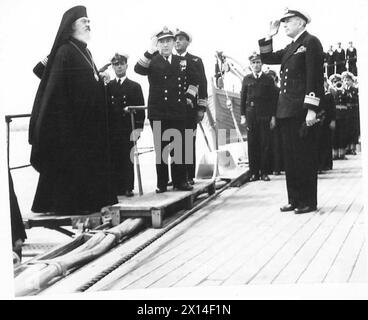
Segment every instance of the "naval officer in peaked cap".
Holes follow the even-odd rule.
[[[286,180],[289,203],[280,208],[281,212],[294,211],[297,215],[317,210],[317,171],[318,167],[317,144],[317,132],[318,114],[321,110],[320,101],[324,94],[323,83],[323,49],[320,40],[306,31],[306,25],[311,22],[310,16],[305,11],[290,9],[286,9],[281,19],[270,22],[269,34],[263,39],[259,40],[260,51],[262,62],[266,64],[281,64],[280,76],[281,80],[280,94],[276,111],[277,122],[281,132],[285,164]],[[278,32],[281,22],[288,37],[292,38],[292,42],[283,49],[274,52],[272,39]]]
[[[207,90],[207,80],[203,63],[201,58],[192,54],[186,50],[192,41],[192,37],[190,33],[186,31],[177,29],[175,33],[175,50],[179,56],[184,57],[192,63],[196,70],[199,78],[198,95],[198,99],[195,99],[193,107],[187,105],[186,131],[192,130],[193,135],[186,135],[187,139],[186,140],[186,165],[188,178],[188,182],[192,185],[194,184],[195,171],[196,167],[196,136],[197,124],[202,121],[206,111],[208,95]]]
[[[119,52],[114,55],[111,59],[111,64],[116,76],[116,78],[107,84],[107,89],[109,106],[109,133],[111,153],[112,181],[115,194],[129,197],[133,196],[134,182],[134,164],[131,160],[131,153],[134,143],[132,133],[131,113],[127,110],[127,106],[140,106],[144,105],[144,99],[142,90],[140,84],[128,78],[126,74],[129,56],[125,53]],[[134,110],[134,127],[139,131],[143,130],[145,117],[145,110]]]
[[[184,142],[185,130],[185,122],[187,115],[188,104],[192,109],[197,98],[199,81],[196,70],[191,61],[183,57],[172,54],[174,46],[174,33],[166,27],[165,27],[153,36],[151,46],[141,59],[136,64],[134,70],[141,75],[147,75],[149,83],[148,116],[152,129],[156,155],[157,193],[162,193],[167,191],[168,181],[168,150],[172,149],[171,172],[174,189],[185,191],[194,189],[187,181],[187,172],[184,160],[185,158],[185,146]]]

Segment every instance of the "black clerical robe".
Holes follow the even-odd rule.
[[[98,211],[105,205],[113,204],[116,200],[112,195],[110,183],[110,168],[107,113],[103,82],[99,79],[89,51],[84,43],[71,39],[58,48],[52,63],[46,84],[41,95],[37,94],[36,100],[40,95],[37,111],[32,115],[30,130],[30,140],[32,144],[31,163],[40,174],[38,185],[32,208],[33,212],[53,212],[61,214],[77,214]]]

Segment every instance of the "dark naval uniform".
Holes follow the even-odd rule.
[[[344,98],[347,109],[347,144],[354,144],[354,145],[359,143],[360,130],[359,109],[359,104],[358,89],[352,86],[344,90]]]
[[[149,85],[148,112],[148,117],[150,121],[153,132],[154,143],[156,155],[157,187],[161,190],[166,190],[168,181],[167,148],[170,141],[174,140],[174,154],[171,166],[172,181],[174,187],[178,187],[187,181],[186,167],[184,161],[185,148],[184,141],[185,122],[187,115],[187,107],[186,98],[190,98],[194,103],[197,95],[198,76],[190,60],[175,55],[171,55],[171,63],[165,59],[162,55],[157,53],[153,54],[146,52],[142,58],[136,64],[134,70],[139,74],[148,76]],[[181,148],[181,154],[178,153],[180,148]],[[177,133],[181,133],[179,137]]]
[[[341,51],[338,51],[338,49],[335,50],[334,55],[335,55],[336,71],[337,74],[340,74],[346,70],[345,65],[346,60],[345,59],[345,53],[344,49],[341,48]]]
[[[335,73],[335,60],[334,51],[330,50],[325,53],[325,61],[327,64],[327,76],[329,77],[333,74]]]
[[[257,79],[253,73],[245,76],[242,83],[241,96],[241,115],[245,115],[246,119],[247,127],[249,167],[251,174],[259,178],[259,174],[266,175],[268,170],[268,159],[270,151],[271,136],[270,121],[272,116],[275,116],[278,94],[278,90],[274,83],[273,79],[262,72]]]
[[[208,95],[207,90],[207,81],[204,67],[202,59],[189,53],[187,53],[183,56],[192,63],[197,72],[199,80],[198,95],[198,99],[195,99],[193,109],[191,106],[187,106],[186,126],[184,127],[187,129],[193,130],[194,134],[193,139],[194,140],[186,141],[187,145],[186,160],[187,175],[189,180],[193,180],[195,176],[196,162],[196,133],[198,121],[197,115],[199,110],[205,111],[206,109]],[[189,149],[192,157],[188,155]],[[184,89],[187,90],[187,84]]]
[[[323,49],[319,39],[305,31],[295,41],[281,50],[273,52],[272,39],[268,40],[263,39],[259,40],[260,49],[262,62],[266,64],[281,64],[281,85],[276,114],[277,122],[280,128],[282,138],[289,205],[293,207],[301,208],[305,207],[316,208],[317,204],[317,126],[306,127],[305,120],[308,109],[314,110],[317,114],[320,110],[320,98],[324,95],[323,82]]]
[[[330,128],[330,123],[336,119],[336,110],[334,97],[330,92],[326,92],[322,100],[321,104],[324,112],[323,117],[319,125],[318,154],[318,170],[320,171],[327,170],[331,170],[333,165],[332,156],[332,132]]]
[[[356,77],[357,75],[357,68],[356,64],[357,60],[357,52],[356,48],[353,48],[349,47],[346,51],[346,58],[348,62],[348,71],[353,73]]]
[[[335,153],[342,153],[339,155],[337,155],[337,158],[344,158],[345,153],[345,149],[347,145],[347,124],[348,112],[345,99],[344,94],[342,90],[334,90],[333,93],[336,106],[336,127],[333,136],[333,149],[335,149]]]
[[[134,164],[132,160],[131,153],[133,142],[131,139],[132,127],[130,113],[123,109],[128,106],[144,106],[144,99],[141,87],[138,83],[126,78],[121,84],[116,78],[108,84],[109,108],[109,126],[112,170],[112,178],[114,189],[116,195],[121,195],[134,189]],[[143,129],[145,114],[144,110],[139,110],[135,112],[135,129]]]

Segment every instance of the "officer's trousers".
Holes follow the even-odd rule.
[[[303,206],[317,207],[317,189],[318,145],[317,141],[318,135],[318,126],[306,127],[304,119],[290,118],[285,119],[277,119],[277,122],[280,127],[282,141],[288,198],[289,203],[297,207],[305,207]]]
[[[157,188],[166,188],[169,180],[168,164],[170,152],[172,156],[170,164],[171,168],[171,173],[173,185],[175,187],[187,181],[186,167],[184,162],[185,150],[185,141],[184,137],[185,127],[185,120],[150,120],[151,127],[153,132],[154,146],[155,147],[156,159]]]
[[[250,117],[247,117],[247,125],[249,129],[247,135],[248,144],[248,148],[249,168],[251,173],[255,175],[263,174],[267,174],[269,170],[269,166],[270,146],[271,140],[270,119],[269,117],[258,119],[254,116]]]

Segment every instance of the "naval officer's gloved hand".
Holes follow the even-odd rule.
[[[192,100],[188,98],[186,98],[186,101],[187,105],[191,107],[192,109],[194,106]]]
[[[156,36],[154,36],[151,38],[151,42],[147,51],[151,54],[156,53],[154,52],[158,51],[157,45],[158,41]]]

